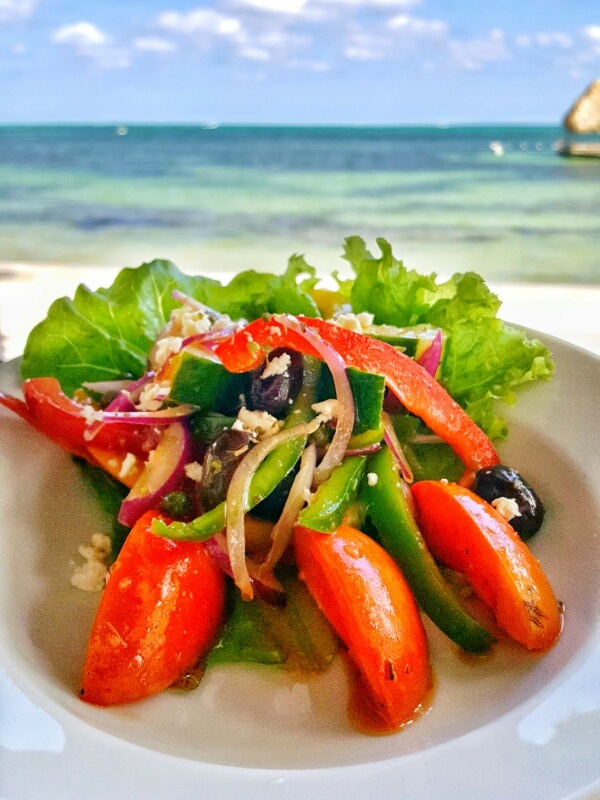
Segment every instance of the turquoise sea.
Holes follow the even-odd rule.
[[[6,274],[10,263],[125,266],[156,257],[171,258],[184,269],[212,273],[241,268],[280,269],[291,252],[301,252],[320,269],[343,268],[339,256],[344,236],[360,234],[373,244],[376,236],[388,238],[408,266],[444,274],[473,268],[492,280],[600,283],[600,159],[563,159],[555,150],[562,131],[555,127],[290,127],[108,126],[0,126],[0,261]]]

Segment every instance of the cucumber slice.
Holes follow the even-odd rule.
[[[182,351],[173,357],[169,371],[171,375],[171,385],[170,398],[181,403],[188,403],[196,406],[200,409],[208,411],[214,410],[219,400],[228,393],[233,377],[219,361],[185,351]]]
[[[396,347],[401,347],[408,356],[418,359],[432,343],[439,329],[433,326],[425,324],[401,328],[396,326],[383,324],[384,325],[372,325],[364,331],[369,336],[386,342]],[[442,359],[447,335],[442,329],[443,344],[442,349]]]

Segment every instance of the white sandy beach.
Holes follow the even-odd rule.
[[[545,333],[600,355],[600,287],[566,284],[490,283],[491,288],[498,294],[503,304],[500,316],[507,321]],[[62,296],[72,296],[79,283],[85,283],[92,289],[109,285],[119,270],[109,267],[73,267],[6,263],[0,265],[0,331],[4,337],[1,341],[3,359],[8,360],[22,353],[28,333],[35,324],[43,319],[52,300]],[[228,279],[228,274],[217,274],[218,279]]]

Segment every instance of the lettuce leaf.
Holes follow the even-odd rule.
[[[121,271],[111,287],[93,292],[83,285],[79,286],[73,299],[63,298],[52,303],[47,318],[32,330],[26,345],[22,365],[22,377],[56,376],[66,394],[72,394],[83,382],[137,377],[144,372],[148,351],[176,304],[171,293],[176,288],[232,318],[255,319],[265,313],[286,313],[320,316],[310,292],[318,282],[315,270],[301,255],[293,255],[281,275],[246,270],[236,275],[226,286],[208,277],[185,275],[170,261],[158,260]],[[446,282],[438,282],[436,274],[422,275],[408,268],[394,256],[389,242],[379,238],[380,257],[370,254],[363,239],[355,235],[345,240],[344,256],[354,271],[354,280],[337,281],[355,313],[367,310],[375,315],[375,323],[404,326],[427,323],[446,329],[448,337],[440,382],[494,440],[506,436],[505,421],[496,413],[496,400],[513,402],[518,386],[552,375],[553,365],[545,345],[498,319],[499,299],[476,273],[455,274]]]
[[[57,377],[65,394],[71,394],[84,382],[138,377],[145,371],[148,351],[177,304],[172,297],[173,290],[178,289],[211,307],[236,319],[242,317],[252,320],[267,312],[284,312],[312,315],[318,314],[317,308],[307,291],[316,281],[313,267],[308,266],[301,256],[293,256],[282,276],[248,271],[238,274],[226,287],[213,278],[185,275],[170,261],[156,260],[136,268],[123,268],[110,287],[92,291],[82,284],[78,287],[73,299],[61,298],[51,305],[47,317],[32,330],[26,343],[21,370],[22,379],[39,376]],[[302,287],[298,282],[306,274]]]
[[[402,326],[427,323],[444,328],[449,333],[440,381],[449,392],[493,439],[503,439],[507,433],[506,423],[496,412],[496,401],[514,402],[516,387],[541,378],[549,378],[554,370],[548,349],[538,340],[528,338],[524,332],[508,325],[496,316],[501,302],[476,273],[455,274],[446,282],[438,283],[436,273],[425,276],[409,270],[393,256],[392,249],[387,240],[377,239],[382,256],[377,258],[370,253],[361,237],[351,237],[346,240],[344,254],[356,276],[348,296],[354,312],[370,311],[375,314],[375,323]]]
[[[287,313],[295,315],[320,316],[317,306],[308,293],[318,281],[315,269],[307,264],[302,255],[294,255],[289,258],[285,273],[278,275],[247,270],[238,273],[227,286],[212,286],[211,291],[211,300],[207,304],[223,313],[227,313],[233,319],[245,318],[250,321],[259,317],[265,313]]]

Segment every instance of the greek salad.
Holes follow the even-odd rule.
[[[513,402],[518,387],[553,374],[547,347],[498,319],[499,300],[475,273],[458,274],[446,281],[408,269],[382,238],[374,256],[360,237],[347,238],[343,254],[353,273],[349,279],[334,273],[327,285],[301,255],[293,255],[281,276],[245,270],[226,283],[181,273],[172,263],[158,260],[120,273],[111,287],[94,291],[80,285],[74,297],[58,299],[28,338],[22,362],[22,398],[0,392],[0,402],[73,455],[112,522],[80,551],[86,562],[74,574],[73,585],[102,591],[82,671],[81,700],[101,707],[133,702],[170,688],[193,689],[216,663],[242,661],[275,665],[303,676],[326,669],[339,653],[346,659],[353,686],[351,723],[364,732],[392,733],[416,718],[429,706],[433,671],[423,619],[425,614],[459,653],[483,654],[510,638],[526,652],[544,652],[555,644],[562,626],[561,606],[527,541],[543,524],[544,504],[524,477],[500,459],[495,445],[508,434],[498,401]]]

